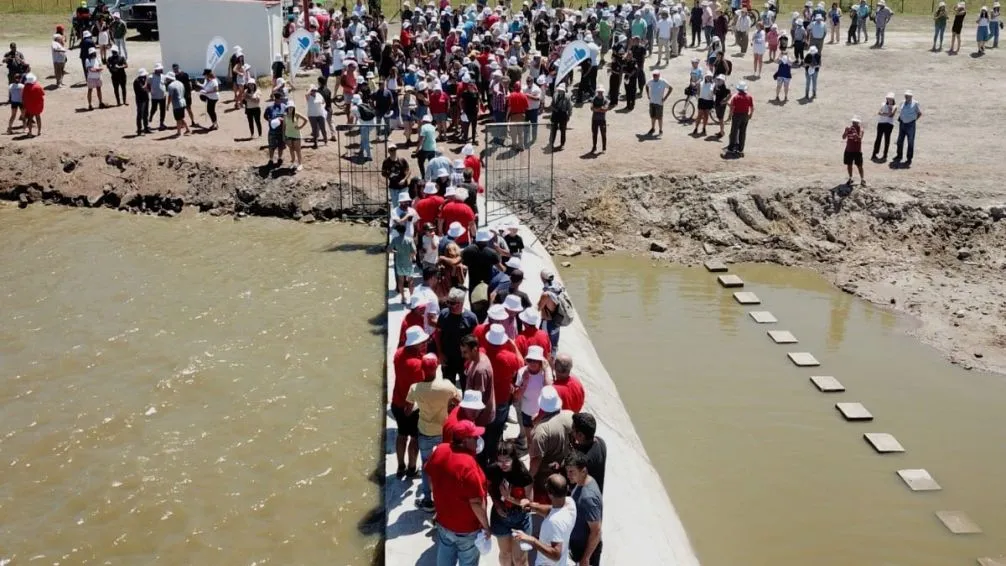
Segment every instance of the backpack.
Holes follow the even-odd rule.
[[[551,321],[556,325],[560,327],[565,327],[572,323],[574,319],[573,311],[573,307],[566,291],[563,289],[553,293],[555,300],[556,306],[555,310],[551,313]]]
[[[362,121],[369,121],[374,119],[376,114],[373,107],[366,103],[362,103],[358,105],[358,110]]]

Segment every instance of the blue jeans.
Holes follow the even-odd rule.
[[[819,70],[811,75],[809,71],[805,72],[806,78],[805,98],[811,98],[811,94],[816,97],[817,82]]]
[[[421,493],[424,501],[432,501],[432,492],[428,475],[425,470],[426,463],[431,456],[434,449],[441,443],[442,439],[441,435],[433,436],[428,436],[420,434],[418,440],[419,451],[423,465],[421,480]]]
[[[372,156],[371,152],[370,139],[372,125],[364,124],[360,124],[359,128],[360,140],[360,155],[365,158],[370,159]]]
[[[990,24],[990,39],[992,42],[992,48],[998,48],[1000,33],[999,21],[992,21]]]
[[[455,533],[446,529],[440,525],[436,525],[438,537],[436,566],[479,566],[480,554],[475,545],[477,532],[467,533]]]
[[[529,145],[534,143],[536,141],[538,133],[538,123],[540,109],[528,109],[525,116],[530,123],[530,132]]]
[[[904,155],[903,151],[903,147],[906,137],[908,142],[906,161],[910,163],[913,159],[916,128],[916,122],[905,123],[898,120],[899,128],[896,146],[897,150],[896,159],[900,159]]]
[[[544,321],[545,329],[549,335],[553,353],[557,352],[560,338],[560,327],[549,320]]]
[[[933,44],[935,49],[937,45],[937,39],[939,42],[939,47],[942,48],[943,40],[946,27],[946,22],[944,22],[935,24],[934,33]]]

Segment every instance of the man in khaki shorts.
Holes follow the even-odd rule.
[[[672,88],[665,80],[661,78],[659,71],[653,71],[651,80],[646,83],[646,92],[649,102],[649,113],[651,121],[651,127],[646,136],[653,136],[656,128],[658,137],[663,134],[663,107],[666,100],[671,93]]]

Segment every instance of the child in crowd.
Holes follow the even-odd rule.
[[[396,279],[396,291],[401,297],[402,304],[406,304],[409,296],[414,292],[413,274],[417,251],[414,239],[405,235],[406,224],[395,224],[394,229],[394,235],[389,246],[389,251],[393,253]],[[410,294],[405,294],[406,285]]]

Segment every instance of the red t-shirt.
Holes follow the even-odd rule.
[[[409,47],[412,43],[412,33],[407,29],[402,29],[400,36],[400,42],[403,47]]]
[[[501,346],[488,345],[485,350],[493,369],[493,388],[497,405],[507,403],[511,398],[515,374],[523,365],[523,360],[515,351],[511,351],[507,345]],[[513,343],[508,343],[511,349]]]
[[[454,222],[459,222],[466,232],[456,240],[457,244],[462,247],[469,243],[469,236],[467,232],[470,225],[475,219],[474,213],[468,205],[463,202],[453,200],[443,206],[440,216],[445,227],[449,227]]]
[[[745,92],[739,92],[732,97],[730,103],[734,114],[750,114],[754,106],[753,98]]]
[[[585,392],[582,384],[579,379],[574,376],[570,375],[568,379],[562,383],[556,382],[553,384],[562,402],[562,406],[563,410],[569,410],[575,412],[581,412],[585,401]]]
[[[442,441],[449,444],[453,441],[453,428],[460,420],[460,411],[461,409],[460,404],[454,407],[449,413],[444,423],[442,431]]]
[[[423,354],[419,352],[411,352],[404,348],[397,348],[393,358],[393,363],[395,374],[395,382],[391,402],[392,406],[403,408],[408,405],[406,400],[408,391],[413,384],[423,380],[422,364],[421,359]]]
[[[429,108],[431,114],[446,114],[448,110],[449,97],[444,91],[433,91],[429,98]]]
[[[850,126],[845,129],[844,136],[846,140],[846,145],[845,152],[858,153],[863,152],[861,147],[863,130],[852,126]]]
[[[433,493],[437,522],[446,529],[456,533],[469,533],[480,530],[482,527],[469,503],[470,499],[481,498],[484,502],[487,495],[487,483],[486,478],[474,455],[461,449],[457,449],[447,443],[441,443],[434,450],[428,461],[424,465],[424,472],[428,475]]]
[[[354,73],[348,72],[344,72],[341,76],[340,82],[343,89],[344,94],[350,95],[354,94],[356,89],[357,81]]]
[[[464,167],[472,169],[473,173],[473,180],[478,183],[480,179],[481,167],[481,162],[479,158],[475,155],[470,155],[465,157],[464,162]]]
[[[519,352],[523,357],[526,357],[529,346],[535,345],[542,347],[546,357],[550,357],[551,353],[551,342],[547,333],[543,330],[531,327],[527,327],[516,336],[514,341]]]
[[[513,114],[522,114],[527,112],[529,105],[526,95],[519,91],[517,92],[511,92],[507,97],[507,101],[510,113]]]
[[[444,197],[436,195],[425,196],[413,205],[419,216],[421,224],[429,222],[436,225],[436,220],[439,214],[440,209],[444,203]]]

